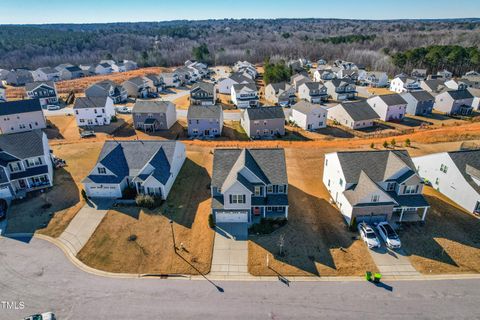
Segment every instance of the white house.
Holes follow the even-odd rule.
[[[57,70],[53,68],[49,67],[45,67],[43,68],[39,68],[32,72],[33,79],[35,82],[42,81],[58,81],[60,78],[60,72]]]
[[[253,107],[257,107],[259,103],[259,99],[257,87],[256,87],[255,83],[249,83],[245,84],[236,84],[232,86],[231,91],[231,99],[234,105],[242,109]]]
[[[95,198],[121,198],[124,190],[128,187],[134,189],[139,194],[147,194],[165,200],[168,195],[179,172],[186,158],[185,145],[177,141],[133,140],[135,141],[106,141],[100,153],[97,163],[86,178],[82,182],[88,197]]]
[[[77,123],[78,126],[90,126],[109,125],[112,119],[115,115],[115,110],[114,106],[113,101],[110,97],[81,97],[76,99],[73,109],[74,110]]]
[[[444,152],[413,158],[413,161],[421,177],[429,182],[437,190],[455,202],[467,211],[476,214],[480,214],[480,150],[467,151]]]
[[[387,95],[373,96],[366,101],[379,116],[381,120],[386,121],[401,121],[405,117],[407,106],[407,102],[398,94],[391,94]]]
[[[384,72],[379,72],[377,71],[367,72],[363,70],[359,72],[358,81],[361,83],[374,87],[387,87],[388,85],[388,75]]]
[[[300,127],[305,130],[314,130],[326,127],[327,123],[327,116],[328,112],[327,109],[317,104],[315,104],[305,101],[300,101],[294,105],[291,109],[290,120]]]
[[[95,69],[95,73],[98,75],[102,75],[111,74],[113,71],[112,65],[108,63],[104,62],[106,63],[101,63],[96,66]],[[115,65],[115,63],[112,64]]]
[[[470,115],[473,111],[473,106],[474,98],[472,94],[467,90],[448,90],[435,96],[435,102],[434,109],[445,113],[450,115],[451,114]]]
[[[160,75],[163,79],[165,87],[169,88],[172,87],[178,87],[181,85],[181,81],[178,74],[176,73],[161,73]]]
[[[344,218],[349,225],[363,221],[370,223],[384,221],[398,222],[411,221],[424,221],[426,216],[429,205],[422,194],[423,184],[407,151],[403,150],[387,151],[359,151],[330,153],[325,155],[323,182],[331,196],[332,202],[335,203]]]
[[[6,94],[6,89],[1,83],[0,81],[0,104],[1,102],[5,102],[7,101]]]
[[[375,120],[379,119],[378,115],[370,106],[366,101],[359,101],[357,102],[345,102],[328,109],[328,113],[327,117],[331,120],[336,122],[341,125],[355,130],[360,129],[371,127],[375,125]]]
[[[397,76],[391,81],[390,86],[390,91],[397,92],[395,93],[400,93],[407,92],[415,90],[419,90],[421,89],[419,80],[416,78],[401,76]]]
[[[217,89],[220,94],[226,94],[230,95],[232,86],[236,84],[242,84],[255,83],[255,81],[241,73],[233,73],[230,77],[220,80],[217,85]]]
[[[19,100],[0,103],[0,133],[5,134],[29,131],[37,129],[42,129],[46,128],[46,120],[39,99],[28,99],[26,100]]]

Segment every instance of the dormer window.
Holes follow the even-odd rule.
[[[387,186],[387,191],[394,191],[396,186],[396,183],[394,182],[390,182],[392,183],[388,183]]]
[[[103,167],[98,167],[98,173],[101,174],[106,174],[106,169]]]

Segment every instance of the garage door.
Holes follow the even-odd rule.
[[[248,211],[217,211],[215,214],[215,221],[217,224],[220,223],[247,223],[248,221]]]
[[[387,221],[387,215],[385,214],[381,214],[383,215],[372,215],[356,216],[356,219],[357,223],[364,222],[368,223],[366,224],[372,224]]]
[[[118,196],[118,191],[117,186],[103,185],[97,185],[93,186],[89,186],[89,196],[93,198],[98,197],[104,197],[113,198]]]

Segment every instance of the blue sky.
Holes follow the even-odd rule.
[[[76,23],[158,21],[186,19],[192,20],[232,18],[345,18],[353,19],[446,18],[480,17],[480,5],[479,0],[406,0],[397,1],[385,0],[251,0],[156,0],[133,0],[128,1],[112,0],[50,0],[46,1],[32,0],[0,0],[0,24],[57,23]]]

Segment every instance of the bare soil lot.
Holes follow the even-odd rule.
[[[78,258],[88,265],[98,269],[113,272],[144,273],[153,274],[205,274],[210,271],[214,234],[208,225],[208,216],[210,212],[210,196],[208,187],[210,182],[210,173],[206,170],[211,170],[212,156],[206,148],[191,148],[188,152],[188,157],[176,181],[168,199],[160,208],[152,211],[139,209],[135,207],[119,207],[114,210],[110,210],[93,235],[82,250],[78,253]],[[172,220],[178,255],[174,251],[170,220]],[[128,238],[134,235],[136,239]]]

